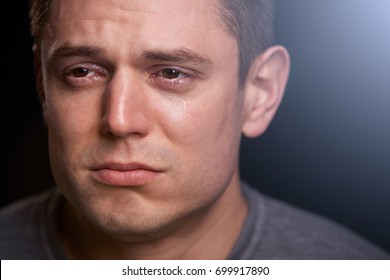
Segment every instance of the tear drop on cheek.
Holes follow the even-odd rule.
[[[187,117],[187,101],[183,99],[182,102],[183,100],[183,119],[186,119]]]
[[[187,118],[189,113],[188,110],[188,101],[181,97],[174,96],[173,98],[167,99],[164,103],[160,103],[160,107],[164,114],[168,117],[171,124],[179,124],[184,122]]]

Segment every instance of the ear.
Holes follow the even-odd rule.
[[[251,138],[257,137],[265,132],[274,116],[281,102],[288,79],[290,68],[290,58],[287,50],[282,46],[278,45],[274,45],[257,57],[250,67],[244,87],[244,96],[245,94],[244,107],[245,113],[242,131],[245,136]]]
[[[36,89],[41,106],[43,118],[44,123],[47,124],[47,116],[46,101],[45,92],[43,84],[42,66],[41,62],[41,58],[39,50],[34,46],[33,48],[34,60],[34,68],[33,66],[34,72],[34,76]]]

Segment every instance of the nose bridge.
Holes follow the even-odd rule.
[[[105,101],[103,105],[103,109],[102,128],[104,133],[108,133],[120,137],[124,137],[130,134],[144,135],[147,134],[148,128],[147,114],[146,111],[147,102],[145,102],[146,97],[143,92],[140,79],[137,79],[136,75],[130,71],[123,70],[119,71],[116,71],[110,81],[105,93]]]

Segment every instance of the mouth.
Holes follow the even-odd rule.
[[[144,164],[136,163],[128,163],[124,164],[120,163],[106,163],[91,169],[93,179],[101,183],[108,185],[122,187],[127,187],[144,185],[153,181],[156,177],[162,173],[162,171]]]

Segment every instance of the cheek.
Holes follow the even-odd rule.
[[[207,161],[211,163],[215,161],[217,165],[222,160],[232,160],[239,145],[239,140],[241,135],[242,101],[237,91],[229,89],[227,84],[225,88],[209,85],[207,89],[200,89],[197,95],[183,99],[165,103],[164,107],[165,124],[160,127],[167,130],[164,133],[169,139],[181,152],[187,160],[203,162]]]
[[[100,111],[98,106],[90,100],[86,103],[81,99],[70,99],[63,98],[59,99],[51,98],[47,98],[47,122],[49,134],[49,143],[53,152],[60,153],[62,157],[71,157],[78,153],[79,150],[82,150],[87,143],[91,139],[92,133],[96,133],[96,128],[98,125],[98,120],[97,113]]]
[[[199,141],[203,141],[207,143],[217,143],[220,145],[229,144],[229,140],[241,134],[241,128],[242,102],[237,93],[237,92],[226,89],[220,89],[209,92],[212,97],[203,97],[198,100],[188,104],[187,109],[187,118],[190,125],[186,128],[193,133],[192,136],[200,138]]]
[[[177,130],[180,126],[186,127],[186,123],[188,120],[188,108],[191,102],[184,98],[179,97],[171,98],[168,97],[160,99],[160,102],[156,102],[153,109],[154,112],[159,112],[159,115],[163,116],[167,127],[172,127],[172,130]]]

